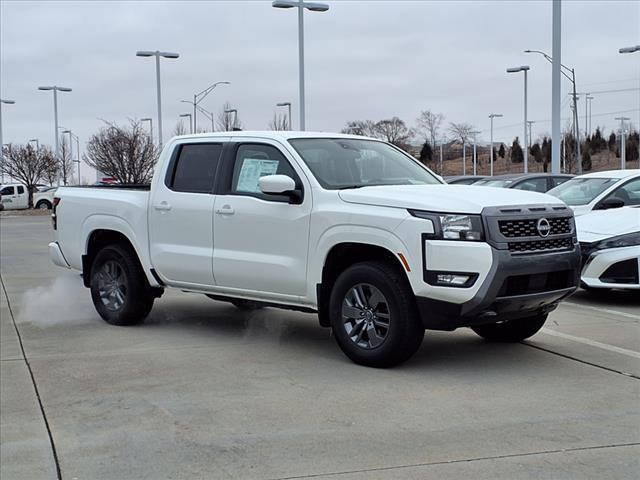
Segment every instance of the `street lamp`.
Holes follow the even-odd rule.
[[[525,147],[524,150],[524,174],[528,173],[528,160],[527,137],[527,73],[530,68],[527,64],[523,66],[507,68],[507,73],[517,73],[523,71],[524,73],[524,141],[523,143]]]
[[[15,100],[0,99],[0,162],[4,167],[4,145],[2,141],[2,109],[1,104],[15,104]],[[1,180],[4,185],[4,170],[1,176]]]
[[[304,75],[304,8],[316,12],[324,12],[329,10],[329,5],[320,3],[310,2],[306,2],[302,0],[277,0],[272,2],[272,6],[276,8],[298,8],[298,35],[299,57],[299,88],[300,122],[299,127],[301,131],[305,131],[305,98]]]
[[[479,131],[472,131],[469,133],[473,135],[473,175],[475,176],[477,173],[477,157],[476,142],[476,138],[477,134],[482,133]]]
[[[152,140],[153,138],[153,131],[152,118],[148,117],[144,118],[140,118],[142,119],[139,121],[143,122],[148,121],[149,123],[149,134]]]
[[[189,117],[190,133],[191,134],[193,134],[193,130],[192,115],[191,113],[186,113],[184,114],[180,114],[179,117],[184,118]]]
[[[620,54],[633,53],[639,51],[640,51],[640,45],[634,45],[636,46],[626,47],[620,48],[619,51]]]
[[[193,102],[187,101],[182,101],[186,103],[191,103],[193,106],[193,129],[192,133],[195,133],[197,129],[197,112],[196,110],[200,102],[219,85],[229,85],[232,83],[228,81],[218,81],[208,87],[204,90],[198,93],[193,95]]]
[[[532,145],[532,125],[537,122],[530,120],[527,121],[529,138],[528,148],[530,149]]]
[[[234,118],[232,127],[232,131],[236,129],[237,121],[237,109],[228,109],[223,111],[226,114],[234,113]]]
[[[577,104],[578,96],[576,92],[576,87],[575,72],[574,68],[570,68],[561,63],[560,64],[561,69],[560,73],[568,79],[572,84],[573,90],[571,94],[573,99],[574,130],[576,138],[576,149],[578,173],[582,173],[581,149],[580,144],[580,135],[578,117],[578,111]],[[553,65],[553,58],[544,52],[537,50],[525,50],[524,53],[537,53],[541,55]],[[571,75],[569,77],[568,71]],[[556,140],[553,138],[552,142]],[[553,164],[552,169],[553,171]]]
[[[620,128],[621,140],[620,156],[621,158],[621,169],[624,170],[626,169],[626,145],[625,138],[624,121],[631,119],[628,117],[616,117],[615,120],[620,120],[621,124]]]
[[[40,151],[39,150],[39,140],[36,138],[32,139],[31,140],[30,138],[29,143],[35,142],[36,144],[36,152]]]
[[[177,53],[154,51],[138,51],[135,56],[144,57],[155,57],[156,69],[157,97],[158,123],[158,142],[159,148],[162,148],[162,124],[161,101],[161,93],[160,70],[160,57],[171,59],[175,59],[179,58],[179,54]]]
[[[587,93],[585,96],[586,107],[585,112],[585,126],[587,135],[588,137],[591,133],[591,102],[594,98],[594,97]],[[587,119],[587,112],[588,114],[588,122]]]
[[[490,175],[493,176],[493,166],[494,158],[493,151],[494,153],[493,131],[493,122],[494,118],[499,118],[504,116],[501,114],[491,113],[489,116],[491,124],[491,132],[490,137],[491,135],[490,142],[491,140],[490,157]]]
[[[54,131],[56,158],[59,160],[60,155],[59,148],[58,129],[59,131],[58,122],[57,97],[57,91],[66,92],[71,92],[72,88],[53,86],[42,86],[37,88],[40,90],[46,91],[53,90],[54,110]],[[59,169],[58,173],[57,186],[60,186],[60,176],[61,174]]]
[[[292,130],[291,116],[291,102],[281,102],[276,104],[276,106],[280,107],[287,106],[288,108],[288,129],[291,130]]]
[[[72,131],[67,129],[68,130],[63,130],[62,134],[69,134],[70,152],[71,158],[73,158],[72,151],[72,140],[75,139],[77,148],[77,160],[71,160],[75,163],[77,163],[78,169],[78,185],[82,184],[81,180],[80,159],[79,137],[72,133]]]

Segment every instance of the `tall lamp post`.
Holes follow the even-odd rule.
[[[204,90],[198,93],[193,95],[193,101],[184,101],[187,103],[191,103],[193,107],[193,124],[192,133],[195,133],[197,129],[197,108],[199,103],[210,93],[219,85],[229,85],[232,83],[228,81],[218,81],[208,87]]]
[[[153,125],[152,118],[148,117],[144,118],[141,118],[140,121],[143,122],[149,122],[149,134],[152,140],[153,138]]]
[[[324,12],[329,10],[329,5],[321,3],[311,2],[306,2],[302,0],[277,0],[272,2],[272,6],[276,8],[298,8],[298,36],[299,58],[299,97],[300,123],[299,127],[301,131],[305,131],[305,96],[304,73],[304,8],[314,12]]]
[[[159,148],[162,148],[163,141],[162,140],[162,123],[161,100],[161,92],[160,69],[160,58],[176,59],[180,57],[178,53],[164,52],[159,51],[137,51],[136,56],[141,57],[155,57],[156,71],[157,97],[158,125],[158,144]]]
[[[491,113],[489,116],[491,125],[490,134],[491,147],[490,148],[490,176],[493,176],[494,150],[493,132],[494,118],[498,118],[503,117],[503,114]]]
[[[237,109],[226,109],[228,110],[224,110],[225,115],[226,114],[229,114],[234,113],[234,117],[232,126],[232,130],[234,130],[236,129],[237,121]]]
[[[524,150],[524,173],[528,173],[528,168],[527,127],[527,73],[530,68],[527,64],[523,66],[507,68],[507,73],[517,73],[523,71],[524,73],[524,139],[523,143],[525,147]]]
[[[292,130],[291,116],[291,102],[281,102],[276,104],[276,106],[280,107],[287,106],[288,108],[288,129],[291,130]]]
[[[615,120],[620,120],[621,124],[620,128],[621,142],[620,152],[621,162],[621,168],[622,170],[626,169],[626,146],[625,137],[624,122],[631,119],[628,117],[616,117]]]
[[[73,159],[72,150],[72,140],[75,139],[76,143],[77,159],[72,162],[77,163],[78,173],[78,185],[82,184],[81,177],[80,160],[79,137],[73,134],[71,130],[65,130],[61,133],[65,134],[69,134],[70,151],[71,157]]]
[[[469,132],[473,135],[473,175],[475,176],[477,173],[477,155],[476,142],[476,138],[477,134],[482,133],[479,131],[471,131],[473,132]]]
[[[60,160],[59,142],[58,133],[59,129],[58,122],[57,95],[57,91],[64,92],[70,92],[73,90],[71,88],[55,86],[42,86],[37,88],[39,90],[46,91],[53,90],[54,110],[54,131],[55,145],[56,159]],[[57,186],[60,186],[60,179],[61,175],[60,168],[58,170]]]
[[[592,121],[591,108],[591,102],[594,98],[594,97],[587,94],[585,98],[587,102],[588,120],[588,122],[585,120],[587,132],[587,136],[591,135],[591,125]]]
[[[636,46],[624,47],[619,49],[619,53],[622,54],[627,54],[631,53],[640,52],[640,45],[634,45]],[[639,150],[639,155],[640,153],[640,144],[638,148]],[[640,100],[640,94],[639,96],[639,102]],[[640,121],[639,123],[639,129],[640,127]]]
[[[532,125],[537,122],[530,120],[528,120],[527,123],[528,127],[528,131],[529,139],[528,148],[530,149],[532,145]]]
[[[39,139],[36,138],[28,140],[30,141],[28,142],[31,143],[35,142],[36,144],[36,152],[40,151],[39,150]]]
[[[189,117],[190,133],[191,134],[193,134],[193,127],[192,114],[190,113],[184,113],[186,114],[181,114],[178,116],[182,118]]]
[[[561,63],[560,64],[560,71],[562,75],[569,80],[572,84],[573,113],[574,123],[574,130],[576,138],[576,149],[578,173],[582,173],[581,149],[580,142],[580,135],[578,117],[578,110],[577,106],[578,96],[576,92],[576,87],[575,72],[574,68],[570,68]],[[553,58],[544,52],[537,50],[525,50],[524,53],[536,53],[541,55],[554,66]]]
[[[4,167],[4,144],[2,141],[2,104],[15,104],[15,100],[0,99],[0,162]],[[4,169],[1,175],[1,180],[4,185]]]

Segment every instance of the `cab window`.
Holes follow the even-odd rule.
[[[625,206],[634,205],[640,205],[640,178],[631,181],[621,186],[612,192],[607,198],[615,197],[623,201]]]
[[[544,176],[540,178],[534,178],[523,181],[513,187],[513,188],[522,190],[539,192],[544,194],[548,190],[547,185],[547,180]]]
[[[6,186],[8,187],[4,187],[1,191],[0,189],[0,195],[14,195],[14,193],[15,191],[13,186]]]
[[[169,174],[166,184],[170,189],[178,192],[195,193],[212,193],[214,182],[217,169],[222,150],[222,144],[209,144],[199,143],[197,144],[185,144],[180,146],[172,165],[169,168]]]
[[[18,186],[17,189],[17,193],[19,194],[23,194],[24,192],[24,187],[22,186]]]

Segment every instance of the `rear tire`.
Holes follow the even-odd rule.
[[[152,309],[155,298],[136,255],[128,248],[120,244],[115,244],[104,247],[97,253],[92,264],[90,287],[93,303],[100,316],[108,323],[119,326],[132,325],[142,322]]]
[[[492,342],[515,343],[526,339],[536,334],[543,326],[546,321],[548,314],[540,314],[531,317],[484,325],[480,325],[471,327],[473,331],[486,340]]]
[[[45,210],[50,210],[52,207],[51,203],[45,200],[42,200],[38,202],[35,207],[36,209]]]
[[[421,345],[424,335],[424,328],[419,320],[413,292],[402,272],[385,262],[371,261],[353,265],[339,275],[330,294],[329,313],[332,329],[339,347],[355,363],[366,366],[382,368],[395,366],[409,359]]]

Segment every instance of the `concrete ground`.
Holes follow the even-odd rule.
[[[4,216],[0,221],[1,241],[0,358],[0,478],[5,479],[281,479],[285,478],[370,479],[476,478],[633,479],[640,477],[640,305],[637,294],[595,297],[579,292],[552,314],[544,330],[524,344],[498,345],[485,343],[468,329],[449,333],[428,332],[420,350],[410,362],[389,371],[354,366],[339,350],[326,329],[318,328],[315,316],[271,309],[249,314],[199,295],[168,292],[155,306],[145,325],[123,328],[107,325],[96,315],[77,274],[52,266],[45,247],[52,235],[48,218]]]

